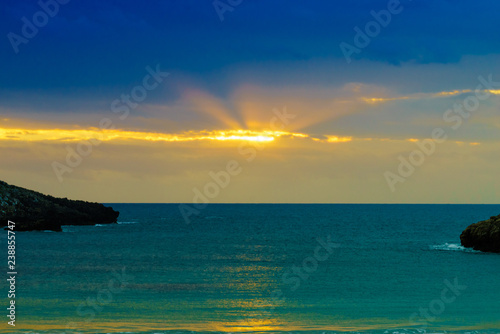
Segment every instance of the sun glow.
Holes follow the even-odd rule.
[[[352,141],[352,137],[345,137],[331,136],[327,136],[327,142],[348,142]]]
[[[86,140],[97,140],[101,141],[122,140],[136,140],[156,142],[162,141],[167,142],[211,141],[242,141],[271,142],[280,137],[294,137],[305,138],[309,136],[306,134],[266,130],[262,131],[244,130],[205,131],[190,131],[179,133],[167,133],[145,132],[118,130],[103,130],[95,128],[70,130],[66,129],[10,129],[0,128],[0,140],[23,141],[33,142],[40,141],[55,141],[66,142]]]
[[[276,137],[268,136],[242,136],[232,135],[230,136],[219,136],[214,139],[219,140],[243,140],[248,141],[265,142],[274,141]]]

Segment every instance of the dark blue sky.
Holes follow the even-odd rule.
[[[146,65],[159,63],[170,71],[202,80],[227,68],[287,61],[328,60],[340,60],[344,58],[339,46],[342,41],[353,44],[354,26],[362,27],[372,19],[369,11],[386,9],[388,1],[324,1],[244,0],[231,11],[224,12],[224,21],[220,21],[212,2],[207,0],[133,1],[71,0],[68,4],[60,6],[59,11],[28,43],[19,45],[19,53],[15,54],[7,36],[10,31],[21,35],[22,17],[32,18],[40,8],[36,1],[5,0],[0,15],[0,30],[3,36],[0,50],[3,60],[0,65],[0,88],[11,90],[41,90],[90,89],[127,86],[141,76]],[[401,0],[402,12],[393,16],[390,24],[359,54],[354,56],[355,61],[363,59],[379,61],[397,65],[406,62],[429,63],[442,63],[457,62],[465,55],[484,55],[500,52],[500,42],[497,35],[500,25],[498,18],[500,3],[496,1]]]

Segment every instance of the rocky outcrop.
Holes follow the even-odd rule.
[[[479,251],[500,253],[500,215],[498,216],[494,216],[487,220],[478,222],[467,227],[462,233],[460,237],[461,243],[464,247],[472,248]]]
[[[1,226],[7,226],[8,219],[15,222],[15,231],[46,230],[61,231],[61,225],[88,225],[116,223],[119,213],[111,208],[101,204],[75,200],[70,200],[66,198],[57,198],[19,187],[10,185],[0,180],[0,218]]]

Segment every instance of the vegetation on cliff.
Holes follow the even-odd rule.
[[[119,213],[111,208],[101,204],[76,200],[70,200],[66,198],[58,198],[16,186],[10,185],[0,180],[0,218],[2,226],[6,226],[8,220],[15,221],[16,231],[41,230],[46,230],[61,231],[61,225],[88,225],[116,223]]]

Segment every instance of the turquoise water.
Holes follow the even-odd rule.
[[[17,329],[13,332],[4,321],[0,325],[1,332],[62,333],[102,333],[121,332],[144,333],[186,332],[278,332],[329,333],[345,331],[379,333],[422,333],[443,332],[500,333],[500,255],[475,252],[460,248],[459,234],[469,224],[500,213],[500,205],[208,205],[188,226],[183,220],[176,204],[112,204],[120,213],[120,225],[65,227],[63,233],[47,232],[17,232]],[[6,250],[6,238],[4,233],[0,246]]]

